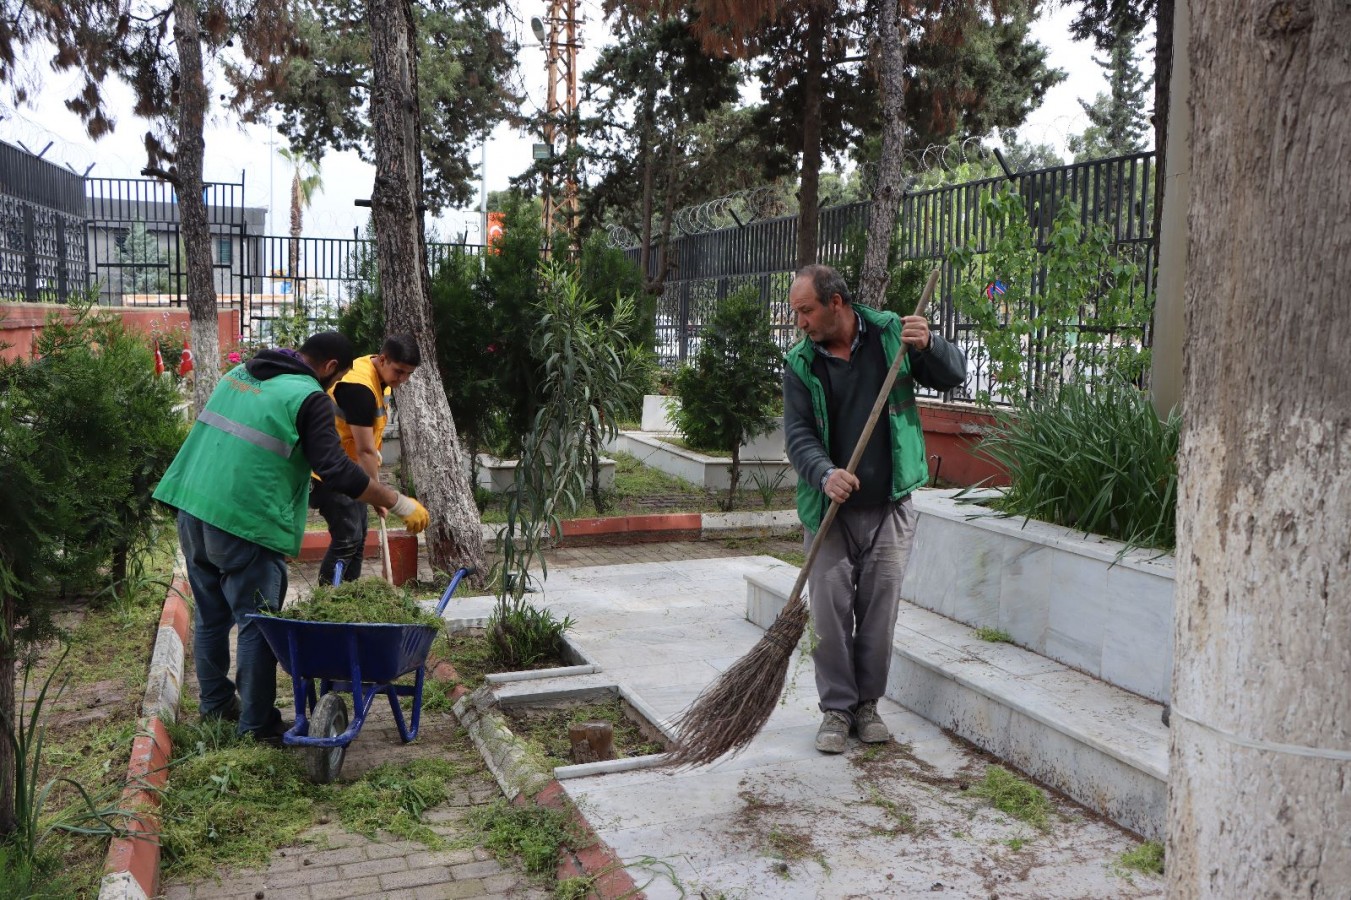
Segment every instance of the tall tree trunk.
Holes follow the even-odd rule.
[[[483,545],[477,509],[437,363],[421,212],[422,176],[414,46],[415,25],[409,0],[371,0],[368,7],[373,79],[371,106],[376,172],[372,198],[378,266],[387,332],[413,335],[417,339],[423,362],[399,393],[400,431],[403,455],[421,500],[432,515],[425,537],[432,566],[447,572],[468,564],[483,570]]]
[[[805,43],[805,66],[803,76],[803,147],[799,193],[797,264],[799,268],[815,262],[817,258],[819,200],[819,179],[822,156],[821,146],[822,108],[824,92],[825,58],[825,29],[829,8],[821,3],[812,3],[807,9],[807,25]]]
[[[194,403],[198,411],[204,408],[220,377],[219,368],[220,353],[217,302],[213,281],[210,234],[206,204],[203,194],[204,120],[209,100],[203,72],[198,1],[194,0],[174,0],[174,35],[179,64],[179,112],[176,146],[176,184],[186,265],[187,299],[189,311],[191,343],[194,359]]]
[[[290,239],[288,249],[288,274],[290,278],[292,293],[297,310],[303,313],[302,294],[299,272],[300,239],[302,231],[302,207],[303,193],[298,167],[294,174],[291,189],[290,230]],[[299,159],[295,165],[299,166]]]
[[[1345,533],[1351,517],[1351,358],[1344,352],[1351,316],[1344,294],[1351,279],[1351,178],[1344,160],[1351,141],[1350,5],[1341,0],[1191,0],[1192,138],[1183,437],[1181,450],[1167,875],[1170,897],[1345,897],[1351,876],[1351,698],[1344,679],[1351,666],[1351,558]]]
[[[901,34],[896,0],[881,0],[874,46],[875,62],[881,94],[883,118],[881,153],[874,195],[870,208],[867,242],[857,293],[860,302],[878,308],[882,307],[890,278],[889,253],[896,228],[896,222],[902,198],[902,159],[904,147],[904,41]]]
[[[657,159],[655,136],[655,110],[658,69],[653,65],[644,93],[641,114],[642,121],[639,145],[639,157],[642,173],[642,212],[640,254],[640,268],[646,284],[650,287],[654,282],[659,283],[659,279],[653,276],[651,271],[653,207]]]
[[[1165,188],[1165,167],[1173,60],[1174,0],[1157,0],[1154,87],[1155,175],[1155,194],[1152,232],[1157,243],[1162,228],[1163,196]]]

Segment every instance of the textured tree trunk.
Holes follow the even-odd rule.
[[[888,265],[890,249],[902,196],[902,158],[904,147],[904,45],[900,31],[896,0],[883,0],[880,5],[875,44],[875,62],[881,94],[883,117],[882,145],[875,190],[870,209],[867,241],[857,294],[859,301],[873,307],[882,307],[890,276]]]
[[[398,397],[402,451],[420,499],[432,515],[425,537],[432,566],[447,572],[466,564],[483,570],[483,545],[478,516],[459,441],[438,368],[430,301],[426,281],[426,255],[420,206],[422,182],[413,17],[409,0],[373,0],[367,5],[374,81],[370,102],[377,176],[372,193],[372,214],[387,332],[415,335],[423,360]]]
[[[803,148],[799,194],[797,264],[799,268],[815,262],[817,258],[819,199],[819,177],[822,157],[821,144],[821,130],[825,57],[825,23],[830,11],[823,4],[813,3],[807,9],[808,16],[805,43],[806,62],[803,75],[803,101],[804,105],[803,130]]]
[[[299,275],[300,238],[302,231],[302,205],[303,195],[297,159],[297,169],[293,176],[291,191],[290,228],[290,240],[288,248],[288,273],[291,280],[291,288],[297,309],[303,312],[302,290]]]
[[[1351,171],[1344,162],[1351,137],[1351,56],[1347,52],[1351,7],[1343,0],[1191,0],[1192,133],[1183,438],[1181,450],[1167,876],[1170,897],[1345,897],[1351,874],[1351,714],[1351,561],[1346,532],[1351,516],[1351,359],[1345,350],[1351,315],[1345,294],[1351,279]]]
[[[1155,195],[1152,233],[1157,237],[1161,234],[1166,173],[1165,169],[1173,62],[1174,0],[1157,0],[1154,85],[1155,177]]]
[[[212,274],[211,244],[206,205],[203,194],[204,120],[209,98],[203,74],[198,1],[194,0],[176,0],[174,7],[174,33],[180,73],[176,159],[177,191],[186,266],[187,299],[190,319],[190,337],[194,360],[194,401],[197,411],[203,409],[219,379],[220,354],[217,303]]]

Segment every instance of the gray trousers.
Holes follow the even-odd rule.
[[[910,496],[895,503],[855,508],[841,507],[808,575],[809,606],[818,643],[813,654],[821,710],[837,710],[851,715],[858,704],[879,699],[885,692],[901,587],[914,536],[916,515]],[[809,549],[815,533],[806,531],[805,546]]]

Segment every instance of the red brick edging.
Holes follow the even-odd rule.
[[[615,900],[644,897],[622,862],[607,845],[603,843],[581,813],[569,800],[561,784],[555,779],[528,801],[523,793],[512,802],[519,806],[531,801],[539,806],[566,812],[579,833],[591,841],[582,849],[564,848],[557,869],[557,876],[560,880],[577,877],[590,877],[595,879],[590,896],[602,900]]]
[[[590,840],[583,849],[563,848],[555,875],[561,880],[576,877],[594,877],[595,881],[590,896],[602,900],[640,900],[644,897],[620,860],[607,845],[603,843],[575,805],[571,803],[557,779],[551,779],[547,785],[536,793],[532,799],[527,797],[525,792],[519,793],[512,801],[514,805],[523,806],[530,802],[540,806],[567,812],[578,834]],[[459,682],[461,678],[453,665],[446,661],[440,661],[429,673],[432,679],[447,684]],[[461,683],[456,685],[451,694],[454,701],[468,693],[467,687]]]
[[[133,811],[127,826],[130,835],[112,839],[105,861],[104,883],[99,896],[133,897],[129,877],[146,897],[156,897],[159,892],[159,867],[161,854],[158,810],[160,793],[166,782],[173,745],[163,722],[176,716],[191,615],[186,600],[191,590],[184,578],[175,577],[165,598],[158,630],[140,732],[134,739],[121,804],[122,809]],[[173,649],[174,635],[177,639],[178,647]]]

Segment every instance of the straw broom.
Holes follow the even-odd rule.
[[[809,610],[801,595],[822,541],[834,523],[840,504],[833,500],[812,542],[784,609],[753,648],[725,672],[675,719],[676,745],[668,754],[665,765],[678,768],[706,765],[728,753],[741,752],[765,725],[780,697],[791,658],[808,622]],[[903,347],[893,361],[845,470],[853,475],[884,407],[906,353]],[[934,269],[929,276],[914,314],[923,315],[936,286],[940,270]]]

